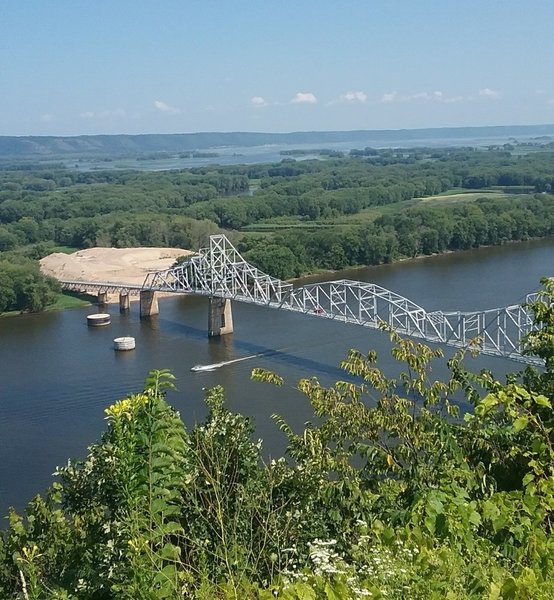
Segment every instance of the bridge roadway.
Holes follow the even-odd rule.
[[[154,292],[168,292],[210,296],[209,335],[219,335],[232,331],[230,301],[235,300],[364,326],[376,329],[384,323],[398,333],[436,343],[462,348],[474,345],[483,354],[503,357],[525,363],[544,364],[541,360],[523,354],[525,336],[531,331],[533,324],[532,316],[525,306],[516,305],[475,312],[429,312],[405,297],[375,284],[348,280],[331,281],[298,287],[267,275],[245,261],[224,235],[211,236],[209,245],[174,268],[148,274],[142,286],[103,282],[60,281],[64,288],[141,294],[141,316],[148,314],[142,307],[143,294],[146,306],[151,306]],[[537,299],[537,294],[529,294],[527,302]]]
[[[93,282],[78,280],[65,280],[63,279],[59,281],[63,289],[92,295],[99,292],[114,293],[127,293],[131,295],[138,295],[143,288],[143,284],[130,284],[111,282]]]

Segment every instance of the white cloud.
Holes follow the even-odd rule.
[[[471,99],[470,97],[458,96],[449,96],[442,91],[438,90],[431,92],[423,91],[403,96],[398,94],[396,91],[388,92],[383,95],[381,99],[381,103],[406,102],[417,101],[419,100],[429,102],[457,103],[467,101]]]
[[[54,116],[53,115],[49,113],[45,113],[40,116],[40,120],[44,122],[51,122],[54,120]]]
[[[383,103],[392,103],[399,100],[397,91],[393,91],[391,92],[384,93],[381,99],[382,104]]]
[[[499,91],[488,88],[484,88],[479,90],[479,96],[486,98],[492,99],[496,99],[500,97],[502,95]]]
[[[259,108],[264,107],[268,105],[267,101],[262,97],[260,96],[255,96],[250,99],[250,105],[256,108]]]
[[[466,98],[462,96],[454,96],[452,97],[448,97],[444,98],[444,102],[447,103],[458,103],[463,102],[470,99],[471,98]]]
[[[365,103],[368,97],[366,93],[362,91],[349,91],[340,95],[338,101],[342,103]]]
[[[417,100],[420,99],[428,100],[432,98],[432,94],[431,96],[428,92],[419,92],[402,98],[403,101]]]
[[[309,92],[299,92],[291,99],[290,103],[295,104],[313,104],[317,103],[317,98],[313,93]]]
[[[135,119],[140,117],[139,113],[134,113],[128,114],[126,110],[122,108],[118,108],[111,110],[104,110],[96,113],[92,111],[85,111],[80,113],[79,117],[83,119],[96,119],[125,118],[129,117]]]
[[[180,109],[172,106],[163,101],[159,100],[155,100],[154,103],[155,108],[161,112],[171,115],[176,115],[181,113]]]

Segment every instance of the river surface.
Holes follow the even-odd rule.
[[[345,376],[338,366],[350,348],[378,350],[381,366],[390,374],[397,373],[397,365],[390,356],[390,346],[384,333],[321,318],[237,303],[233,305],[235,333],[215,339],[207,339],[207,298],[179,296],[160,300],[160,315],[140,321],[136,302],[128,314],[120,315],[117,304],[109,306],[113,324],[103,328],[87,328],[85,316],[97,310],[93,307],[0,319],[0,514],[5,515],[8,504],[21,508],[33,495],[45,489],[56,466],[71,458],[85,457],[86,447],[98,439],[105,426],[104,408],[131,392],[140,391],[150,369],[170,368],[177,377],[178,391],[167,396],[189,426],[204,418],[203,388],[221,384],[226,388],[229,409],[253,417],[258,437],[263,438],[266,456],[283,452],[285,439],[271,419],[273,413],[281,413],[296,430],[312,417],[308,402],[294,387],[299,378],[315,376],[325,385]],[[426,258],[369,268],[350,270],[328,275],[327,279],[354,279],[374,282],[407,297],[427,309],[476,310],[521,303],[527,293],[537,290],[541,276],[554,275],[554,240],[550,239]],[[468,361],[472,369],[490,368],[501,378],[504,373],[521,369],[521,365],[497,358],[484,357]],[[285,377],[284,389],[250,381],[252,367],[265,367]],[[136,351],[121,353],[113,352],[113,338],[124,335],[136,337]],[[209,372],[191,373],[192,365],[223,362],[252,355],[256,356]],[[447,372],[440,364],[432,373],[438,379]]]
[[[108,159],[63,159],[63,164],[69,169],[85,172],[99,170],[114,170],[129,169],[143,171],[159,171],[175,169],[185,169],[215,165],[257,164],[279,162],[285,159],[303,160],[325,158],[319,155],[318,149],[334,150],[348,154],[350,150],[368,147],[377,148],[407,148],[426,147],[433,148],[466,146],[483,148],[492,145],[499,146],[515,140],[507,135],[482,137],[461,136],[457,137],[440,136],[440,129],[435,138],[425,137],[421,138],[391,139],[379,136],[377,132],[372,136],[364,140],[302,144],[269,144],[257,146],[238,146],[218,147],[206,149],[217,156],[180,157],[176,155],[155,159],[128,157]],[[281,151],[301,150],[307,154],[295,155],[285,155]],[[532,136],[518,135],[518,141],[528,141]]]

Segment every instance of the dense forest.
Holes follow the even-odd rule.
[[[205,243],[209,235],[224,229],[248,259],[274,276],[288,278],[323,269],[339,269],[353,265],[371,265],[417,256],[553,235],[554,231],[554,154],[550,147],[509,146],[484,150],[470,148],[377,150],[368,148],[345,155],[321,152],[320,159],[298,160],[288,157],[274,164],[219,166],[160,172],[116,171],[79,172],[53,164],[47,169],[25,162],[0,168],[0,310],[39,310],[47,304],[56,286],[37,272],[36,260],[49,253],[98,246],[176,246],[196,249]],[[50,292],[22,293],[20,272],[30,285]]]
[[[46,494],[32,499],[23,515],[10,510],[7,529],[0,536],[0,596],[6,600],[145,600],[189,598],[212,599],[356,600],[365,598],[399,600],[550,600],[554,595],[554,417],[554,280],[545,278],[543,290],[529,308],[536,324],[526,340],[526,353],[545,360],[545,369],[512,373],[503,384],[488,371],[476,376],[465,369],[463,353],[448,361],[450,375],[445,381],[432,380],[432,370],[443,353],[391,334],[394,358],[399,362],[399,376],[390,380],[379,368],[376,354],[351,351],[343,364],[345,379],[326,389],[315,379],[300,380],[298,387],[313,407],[314,420],[296,433],[277,415],[274,421],[288,437],[287,455],[264,464],[261,443],[252,441],[253,426],[246,417],[227,411],[222,387],[206,391],[208,418],[189,431],[163,396],[173,385],[173,376],[165,371],[151,372],[144,390],[113,404],[106,410],[107,430],[82,461],[70,462],[57,470],[57,480]],[[262,383],[284,384],[279,375],[257,369],[252,378]],[[466,415],[459,414],[460,396],[470,405]]]

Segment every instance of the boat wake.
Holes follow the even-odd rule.
[[[252,355],[235,359],[206,365],[196,365],[191,368],[191,371],[196,372],[208,372],[213,371],[224,366],[243,361],[257,357],[259,354]]]

